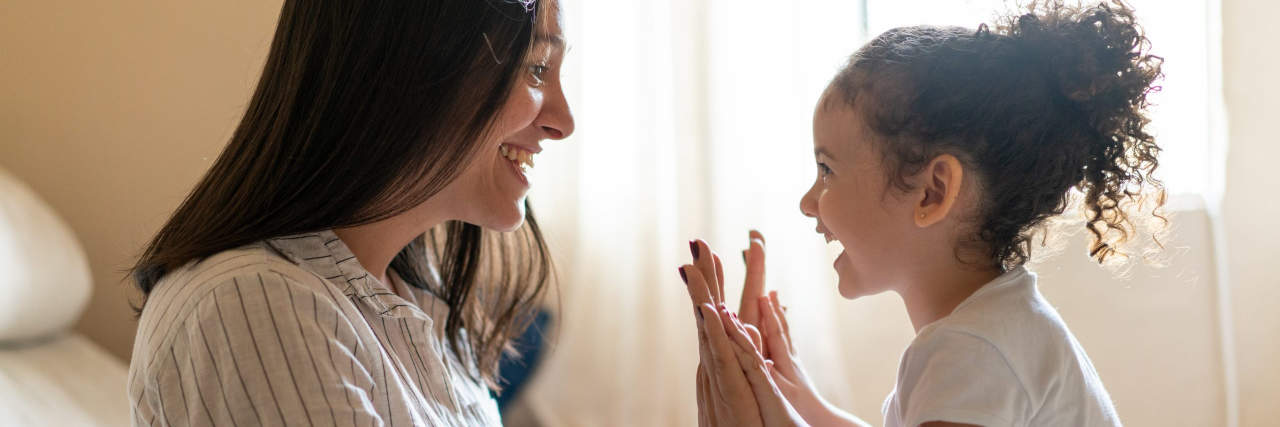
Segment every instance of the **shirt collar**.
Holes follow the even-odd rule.
[[[356,302],[366,304],[382,317],[397,317],[425,315],[412,304],[393,292],[391,287],[382,283],[367,271],[359,262],[346,244],[331,230],[266,239],[266,244],[280,253],[292,262],[332,283],[346,296]]]

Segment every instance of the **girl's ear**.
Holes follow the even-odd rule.
[[[918,227],[924,228],[940,222],[948,216],[958,197],[963,179],[963,169],[961,163],[955,156],[948,154],[943,154],[936,157],[926,166],[922,172],[923,181],[922,186],[923,192],[918,203],[913,210],[914,222]]]

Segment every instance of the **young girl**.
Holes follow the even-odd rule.
[[[814,146],[819,178],[801,200],[803,214],[817,219],[817,232],[845,247],[835,262],[841,296],[850,299],[892,290],[901,296],[917,335],[901,357],[896,386],[883,405],[884,425],[1087,426],[1120,424],[1109,396],[1085,352],[1055,310],[1037,291],[1036,275],[1023,267],[1029,256],[1033,230],[1066,209],[1073,190],[1080,192],[1092,241],[1090,256],[1101,262],[1122,254],[1117,247],[1135,233],[1127,213],[1143,203],[1144,194],[1162,195],[1160,183],[1151,178],[1160,148],[1144,129],[1146,98],[1159,74],[1160,58],[1148,54],[1148,43],[1129,8],[1117,1],[1084,8],[1044,3],[994,29],[913,27],[888,30],[860,49],[834,79],[818,103],[814,120]],[[755,312],[740,319],[723,308],[718,260],[702,242],[695,243],[694,263],[680,268],[698,308],[702,354],[698,383],[702,423],[716,425],[853,425],[862,421],[827,404],[817,393],[795,355],[778,299],[760,297]],[[760,269],[763,246],[752,244],[748,269]],[[747,300],[759,297],[758,283],[749,283]],[[763,332],[763,343],[752,335],[756,326]]]

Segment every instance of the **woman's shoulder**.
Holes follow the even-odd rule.
[[[150,295],[142,313],[143,317],[162,315],[166,307],[175,302],[198,300],[221,287],[234,286],[239,283],[263,281],[262,276],[275,276],[293,284],[311,287],[325,283],[323,279],[295,264],[263,243],[259,242],[220,252],[205,258],[193,261],[167,274],[159,280]]]
[[[148,297],[140,317],[134,348],[135,358],[163,349],[187,328],[203,324],[218,324],[231,313],[271,311],[274,307],[293,304],[301,296],[310,304],[313,298],[322,305],[334,306],[346,299],[328,281],[288,260],[263,243],[255,243],[215,254],[209,257],[189,263],[167,274],[161,279]]]

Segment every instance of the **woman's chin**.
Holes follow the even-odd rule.
[[[504,209],[494,211],[493,216],[484,226],[484,228],[500,232],[510,232],[519,229],[524,223],[526,213],[524,203],[524,198],[522,198],[513,205]]]

